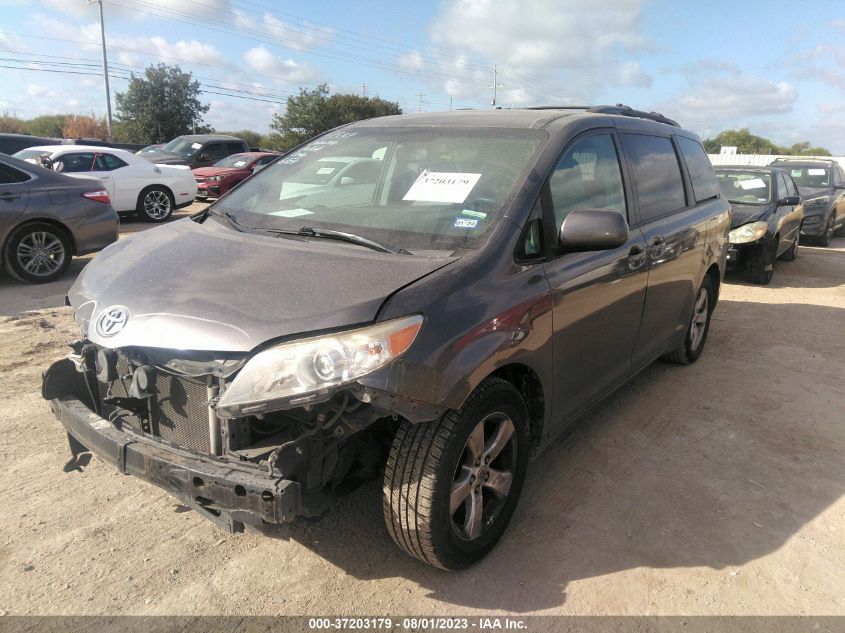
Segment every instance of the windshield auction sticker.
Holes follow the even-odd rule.
[[[464,173],[434,172],[424,170],[419,176],[403,198],[404,201],[418,201],[452,203],[463,203],[480,178],[482,174]]]

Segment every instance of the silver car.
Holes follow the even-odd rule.
[[[46,283],[59,278],[67,269],[73,257],[98,251],[117,240],[119,222],[107,191],[98,180],[74,178],[5,155],[0,153],[0,243],[2,247],[2,267],[11,275],[21,281],[31,283]]]

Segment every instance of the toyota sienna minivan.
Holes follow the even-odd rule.
[[[53,364],[44,374],[43,394],[67,432],[74,457],[88,450],[124,472],[156,484],[227,531],[281,523],[324,512],[333,497],[380,476],[386,527],[399,548],[431,565],[456,570],[477,561],[494,547],[509,523],[523,488],[528,462],[577,418],[657,358],[690,364],[702,354],[726,263],[730,212],[699,139],[662,115],[606,106],[583,109],[548,108],[420,114],[371,119],[333,130],[295,149],[194,216],[128,237],[109,247],[84,269],[67,296],[81,331],[69,358]],[[283,195],[285,184],[336,166],[333,156],[378,161],[377,176]],[[149,260],[181,273],[149,281]]]

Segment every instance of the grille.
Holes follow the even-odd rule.
[[[210,452],[207,394],[205,382],[173,374],[156,369],[156,393],[151,404],[152,416],[149,426],[151,434],[184,447],[203,452]],[[128,388],[131,382],[132,367],[124,355],[119,355],[117,364],[118,380],[113,381],[110,391],[105,384],[99,383],[101,401],[108,395],[116,397],[128,397]],[[115,416],[139,432],[144,430],[141,419],[131,412],[114,406],[104,405],[103,409],[106,417]]]

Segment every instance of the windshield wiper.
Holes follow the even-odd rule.
[[[350,233],[340,231],[325,229],[315,229],[311,227],[303,227],[296,231],[283,231],[283,233],[296,235],[304,237],[308,237],[330,239],[356,244],[381,252],[406,255],[412,255],[411,252],[401,247],[385,244],[360,236]]]

